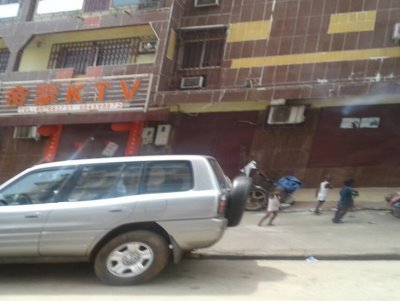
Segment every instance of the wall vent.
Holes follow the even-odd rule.
[[[298,124],[304,122],[305,118],[304,116],[305,106],[272,106],[270,109],[267,122],[269,124]]]
[[[219,5],[219,0],[195,0],[194,5],[196,7],[204,7],[215,6]]]
[[[202,88],[204,85],[204,77],[202,76],[198,76],[194,77],[183,77],[181,80],[181,88],[184,89],[195,89]]]

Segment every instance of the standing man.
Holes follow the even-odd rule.
[[[353,196],[354,196],[358,195],[358,191],[353,188],[354,184],[354,180],[353,179],[349,179],[349,180],[344,181],[344,185],[342,189],[340,191],[340,201],[339,199],[337,210],[333,219],[332,220],[333,223],[341,223],[342,221],[343,216],[347,213],[347,211],[353,207]]]
[[[320,185],[316,192],[317,204],[317,205],[314,212],[316,215],[321,214],[321,213],[320,209],[325,202],[327,198],[328,192],[328,190],[333,188],[330,182],[331,182],[331,178],[330,176],[326,176],[320,184]]]

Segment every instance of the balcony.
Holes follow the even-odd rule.
[[[0,0],[0,23],[4,23],[12,20],[16,18],[18,15],[20,7],[20,1],[18,0]]]

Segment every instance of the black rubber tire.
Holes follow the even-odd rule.
[[[248,211],[259,211],[267,207],[268,199],[267,191],[266,193],[263,189],[253,188],[248,196],[246,200],[245,206],[245,210]]]
[[[167,242],[163,237],[153,232],[140,230],[129,232],[119,235],[112,239],[102,247],[96,256],[94,262],[94,268],[96,276],[104,282],[111,285],[132,285],[147,282],[156,276],[164,269],[168,262],[169,256],[169,251]],[[110,272],[107,267],[107,258],[116,248],[130,242],[144,243],[150,248],[153,253],[153,261],[148,268],[138,275],[130,277],[118,277]]]
[[[240,222],[243,215],[244,210],[246,201],[251,189],[252,183],[251,178],[244,176],[237,176],[232,182],[232,188],[229,194],[227,209],[226,208],[225,216],[228,220],[228,227],[232,227],[237,226]]]

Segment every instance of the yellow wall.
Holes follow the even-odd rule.
[[[375,27],[376,17],[376,11],[362,11],[358,12],[345,13],[335,14],[330,15],[330,22],[329,26],[328,33],[332,34],[337,33],[356,32],[369,31],[373,31]]]
[[[230,67],[234,69],[239,68],[243,68],[275,66],[293,65],[313,63],[348,61],[367,60],[376,57],[395,58],[400,56],[400,47],[392,47],[388,48],[383,48],[359,50],[336,51],[326,52],[306,53],[302,54],[284,55],[276,56],[254,57],[233,59]]]
[[[176,31],[172,30],[171,30],[168,41],[167,55],[166,55],[168,59],[173,60],[174,60],[175,52],[177,37]]]
[[[6,44],[4,43],[3,39],[0,38],[0,48],[7,48]]]
[[[152,26],[142,25],[144,26],[139,26],[120,28],[97,30],[92,30],[79,32],[61,33],[38,36],[34,37],[30,43],[25,48],[21,60],[19,71],[35,71],[46,70],[48,65],[51,49],[53,44],[62,43],[77,42],[99,40],[117,39],[121,38],[138,37],[156,37],[151,27]],[[140,55],[136,63],[152,63],[155,59],[155,54],[149,55]]]
[[[235,23],[231,24],[228,35],[227,42],[238,42],[258,40],[268,39],[270,35],[271,25],[272,22],[269,20],[262,20],[264,21],[245,22],[239,23]]]

